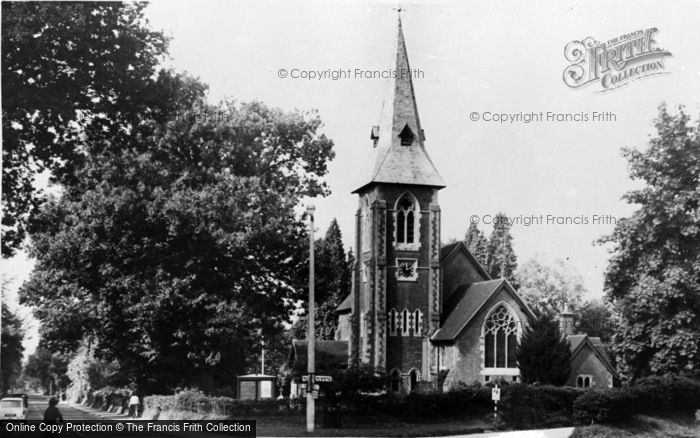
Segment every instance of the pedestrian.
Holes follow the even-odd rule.
[[[56,406],[57,406],[59,400],[53,397],[49,401],[49,406],[44,412],[43,422],[46,424],[63,424],[63,418],[61,413]],[[57,437],[58,433],[47,431],[44,436],[50,438]]]
[[[132,419],[133,418],[138,418],[139,412],[139,408],[140,402],[139,397],[135,394],[137,393],[132,393],[132,394],[129,401],[129,413]]]

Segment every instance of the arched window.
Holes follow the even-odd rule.
[[[360,345],[363,358],[366,351],[366,346],[368,341],[367,336],[367,326],[368,312],[366,311],[361,313],[360,330]]]
[[[420,309],[416,309],[414,313],[414,336],[419,338],[422,334],[423,330],[423,322],[422,313]]]
[[[493,311],[484,323],[484,368],[517,368],[516,357],[518,323],[514,317],[505,305],[501,304]]]
[[[367,252],[371,250],[371,213],[370,208],[369,199],[366,195],[363,200],[362,208],[361,229],[362,242],[363,252]]]
[[[398,201],[395,207],[395,243],[398,249],[415,250],[419,249],[419,226],[420,212],[418,203],[415,198],[409,193],[405,193]]]
[[[397,333],[397,312],[396,310],[392,308],[388,313],[388,317],[389,333],[391,336],[395,336]]]
[[[588,375],[578,375],[577,377],[576,386],[582,388],[588,388],[592,386],[592,376]]]
[[[414,392],[417,388],[417,383],[418,383],[420,379],[420,375],[417,369],[412,369],[409,374],[409,392]]]
[[[391,390],[395,392],[399,392],[400,391],[401,383],[401,374],[399,370],[397,369],[393,369],[390,373],[390,386]]]
[[[406,308],[404,308],[402,312],[401,325],[401,335],[404,336],[409,336],[409,326],[411,322],[409,319],[412,319],[412,316],[411,316]]]

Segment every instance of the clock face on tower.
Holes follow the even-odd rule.
[[[397,259],[397,280],[413,280],[417,279],[417,259]]]

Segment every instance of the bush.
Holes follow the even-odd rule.
[[[127,408],[129,398],[131,391],[126,388],[116,388],[108,386],[89,393],[87,399],[88,405],[93,408],[104,410],[113,409],[122,410]]]
[[[570,387],[557,387],[548,385],[538,386],[519,384],[512,384],[502,387],[499,409],[502,413],[504,420],[512,426],[516,428],[549,427],[566,426],[573,424],[574,401],[581,396],[584,390]]]
[[[588,424],[596,422],[609,422],[623,420],[637,414],[666,414],[670,413],[691,414],[700,407],[700,382],[686,377],[666,376],[656,376],[643,379],[628,387],[586,391],[574,404],[574,419],[583,424]]]
[[[239,418],[269,415],[287,414],[291,411],[296,412],[298,411],[289,409],[289,400],[240,400],[227,397],[210,397],[201,392],[191,391],[184,391],[172,396],[156,395],[144,397],[144,407],[150,417],[159,409],[163,412],[182,412],[196,414],[200,417],[214,416],[219,417],[235,417]]]
[[[635,410],[630,404],[632,401],[632,392],[625,389],[603,389],[601,390],[590,390],[581,395],[574,403],[574,419],[578,422],[584,424],[590,424],[596,422],[606,422],[622,420],[630,415]]]

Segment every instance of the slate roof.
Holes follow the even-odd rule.
[[[382,109],[379,125],[372,128],[371,137],[377,141],[369,157],[370,161],[366,168],[370,170],[369,175],[364,175],[354,193],[373,183],[387,183],[432,186],[442,188],[445,184],[424,148],[424,137],[419,118],[416,101],[401,22],[399,17],[395,70],[396,74],[387,90]],[[413,135],[413,143],[408,146],[401,145],[400,135],[407,125]]]
[[[585,342],[587,335],[583,334],[581,335],[568,335],[567,338],[570,344],[570,349],[571,353],[574,353],[583,342]]]
[[[446,304],[450,304],[452,308],[444,322],[438,331],[431,337],[432,341],[453,341],[459,334],[474,317],[490,297],[505,283],[505,279],[496,279],[459,286],[452,295]]]
[[[613,375],[616,375],[616,371],[608,354],[606,346],[599,337],[590,337],[585,334],[579,334],[577,335],[568,335],[567,339],[570,343],[570,350],[572,354],[572,358],[582,350],[585,345],[589,346],[599,359]]]
[[[446,245],[441,248],[440,255],[440,262],[442,262],[458,251],[460,251],[464,253],[470,261],[477,269],[482,276],[487,279],[491,279],[491,277],[485,269],[473,255],[463,241],[459,241],[451,244]]]
[[[335,311],[337,313],[341,314],[350,312],[352,309],[352,293],[350,293],[338,306]]]
[[[316,340],[315,346],[316,372],[331,372],[338,369],[347,368],[348,364],[348,341],[324,341]],[[305,374],[307,369],[308,343],[306,340],[301,340],[293,339],[288,357],[288,361],[287,365],[296,373]]]

